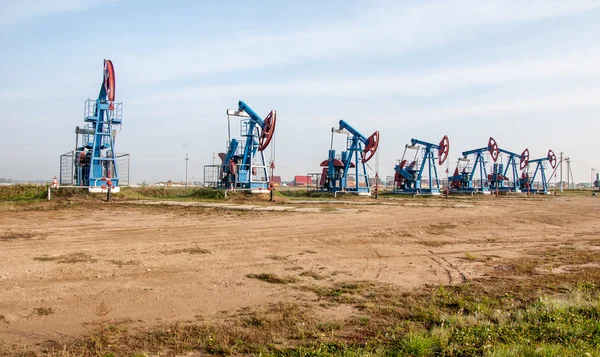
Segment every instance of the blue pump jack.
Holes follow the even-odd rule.
[[[524,192],[540,194],[548,194],[548,181],[546,176],[545,167],[546,161],[554,169],[557,163],[557,159],[555,153],[550,149],[546,157],[530,160],[528,164],[523,171],[520,180],[520,189]],[[533,187],[538,173],[540,174],[541,183],[541,187]],[[529,170],[531,164],[536,164],[532,174]]]
[[[490,136],[486,147],[466,151],[462,152],[462,157],[458,159],[458,163],[453,175],[447,178],[450,184],[450,191],[454,193],[478,193],[489,194],[490,191],[486,167],[485,154],[489,153],[492,160],[496,162],[499,155],[499,150],[497,142]],[[474,156],[473,166],[469,166],[471,156]]]
[[[222,160],[221,169],[221,187],[229,189],[247,190],[255,193],[268,192],[270,180],[269,169],[275,167],[273,162],[269,168],[265,159],[264,151],[269,145],[273,137],[276,123],[276,111],[272,110],[264,120],[243,101],[239,101],[237,111],[228,111],[228,115],[248,118],[241,121],[241,136],[245,138],[245,142],[241,142],[234,138],[230,140],[227,152],[219,154]]]
[[[517,159],[519,162],[519,169],[522,170],[529,164],[529,150],[526,148],[520,155],[510,151],[500,148],[498,148],[499,153],[504,154],[508,157],[506,164],[500,163],[493,163],[491,174],[488,174],[488,180],[491,192],[521,192],[519,172],[517,168]]]
[[[410,145],[405,145],[405,149],[402,158],[399,163],[394,169],[395,173],[394,180],[394,193],[411,194],[440,195],[440,187],[436,164],[436,160],[438,161],[437,165],[442,165],[448,157],[449,151],[449,137],[445,135],[438,145],[412,138]],[[415,150],[415,155],[412,161],[405,160],[407,150]],[[428,183],[425,187],[422,185],[423,175],[427,166]],[[422,148],[423,156],[420,163],[418,156]],[[434,151],[438,152],[437,159],[434,154]]]
[[[119,179],[115,147],[116,130],[112,129],[114,125],[122,125],[122,103],[115,103],[115,72],[111,60],[104,60],[103,80],[97,100],[88,99],[85,103],[84,110],[84,120],[88,123],[84,129],[76,128],[77,137],[74,164],[74,176],[76,185],[88,187],[90,192],[107,192],[109,187],[113,193],[119,192]]]
[[[319,181],[319,187],[324,190],[331,192],[344,192],[353,193],[361,195],[370,195],[370,184],[366,164],[376,153],[379,143],[379,132],[375,131],[372,135],[367,138],[356,129],[343,120],[339,120],[339,128],[332,128],[331,145],[328,155],[328,159],[322,162],[320,166],[323,168]],[[341,157],[336,157],[336,153],[333,148],[334,134],[347,134],[347,149],[341,153]]]

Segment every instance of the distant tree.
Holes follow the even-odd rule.
[[[6,183],[13,183],[13,180],[10,178],[9,177],[6,181]]]
[[[5,183],[8,181],[4,178],[0,178],[0,183]]]

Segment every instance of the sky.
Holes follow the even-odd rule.
[[[452,172],[462,151],[486,146],[492,135],[501,148],[519,153],[527,146],[533,158],[544,157],[550,148],[571,158],[575,181],[590,182],[592,168],[600,168],[597,137],[600,129],[600,0],[533,0],[275,1],[31,0],[4,0],[0,2],[0,126],[3,132],[0,154],[0,177],[19,179],[47,179],[59,174],[59,155],[74,149],[74,127],[83,125],[83,104],[87,98],[96,99],[103,75],[103,59],[112,59],[116,73],[116,100],[124,102],[123,124],[117,135],[117,151],[131,154],[131,181],[185,180],[185,154],[189,154],[189,180],[202,181],[204,165],[213,163],[213,153],[224,152],[227,139],[227,109],[235,109],[241,99],[262,116],[275,108],[278,118],[274,142],[276,174],[290,181],[293,176],[320,171],[319,163],[327,158],[332,129],[342,118],[367,136],[379,129],[380,143],[377,158],[369,162],[372,175],[389,176],[411,138],[436,143],[446,134],[450,139],[449,168]],[[336,137],[335,148],[343,148],[343,137]]]

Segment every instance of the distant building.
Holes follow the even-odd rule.
[[[282,183],[281,176],[272,176],[272,181],[274,186],[281,186]]]
[[[374,177],[369,177],[369,186],[375,186],[376,182],[376,178]],[[379,187],[384,185],[384,183],[379,176],[377,179]]]
[[[293,181],[293,185],[297,187],[303,187],[307,186],[310,182],[310,178],[308,176],[304,175],[298,175],[296,176],[295,176]]]

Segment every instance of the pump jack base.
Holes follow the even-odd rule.
[[[108,191],[108,189],[107,188],[97,187],[89,187],[88,191],[91,193],[107,193]],[[120,187],[118,186],[111,189],[111,193],[119,193],[120,191]]]
[[[450,194],[482,194],[487,195],[491,194],[490,190],[485,190],[461,189],[452,189],[454,190],[450,190]]]
[[[437,190],[429,191],[431,190],[395,190],[391,193],[398,194],[410,195],[429,196],[437,196],[441,195],[441,191]]]

